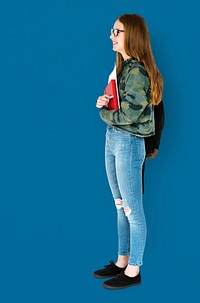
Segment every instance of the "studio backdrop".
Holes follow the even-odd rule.
[[[164,303],[174,302],[195,303],[200,301],[198,288],[199,258],[198,238],[199,222],[199,170],[198,157],[199,114],[200,108],[198,88],[199,70],[199,21],[197,1],[184,2],[180,1],[137,0],[133,1],[51,0],[20,1],[6,0],[0,4],[0,28],[1,36],[0,59],[0,102],[1,166],[0,231],[1,253],[0,270],[1,284],[0,299],[1,303],[70,302],[126,302],[130,301]],[[92,271],[116,258],[117,249],[116,218],[115,208],[106,177],[104,160],[105,124],[100,118],[96,103],[97,97],[102,94],[115,61],[115,57],[109,37],[111,28],[119,15],[133,12],[144,17],[148,27],[155,59],[164,79],[165,126],[158,155],[146,161],[144,204],[148,230],[146,249],[142,269],[143,285],[114,293],[102,288],[101,281],[93,279]]]

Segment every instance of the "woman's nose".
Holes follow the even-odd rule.
[[[112,34],[111,33],[110,38],[113,42],[114,35]]]

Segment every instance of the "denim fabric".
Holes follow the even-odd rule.
[[[146,239],[146,222],[143,208],[142,179],[142,166],[145,159],[145,145],[144,138],[138,137],[112,126],[107,126],[106,136],[105,155],[106,172],[111,191],[114,198],[118,216],[118,254],[120,255],[129,256],[129,264],[141,266],[143,263],[143,257]]]

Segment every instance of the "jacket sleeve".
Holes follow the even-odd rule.
[[[121,106],[119,110],[108,110],[106,107],[102,107],[100,111],[100,116],[102,120],[111,125],[129,125],[135,123],[137,123],[140,116],[143,112],[148,104],[147,96],[145,89],[148,85],[147,80],[149,83],[148,77],[143,74],[138,67],[133,67],[129,73],[125,81],[124,96],[121,101]]]

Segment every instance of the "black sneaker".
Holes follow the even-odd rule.
[[[124,271],[126,267],[122,268],[119,267],[115,265],[116,264],[112,261],[110,261],[110,264],[104,266],[104,268],[96,271],[93,273],[94,277],[99,278],[106,278],[115,276],[119,274],[123,271]]]
[[[114,290],[119,289],[126,288],[132,286],[138,285],[141,284],[141,277],[140,272],[137,276],[133,277],[130,277],[124,274],[124,271],[117,275],[116,277],[106,281],[102,284],[105,288]]]

